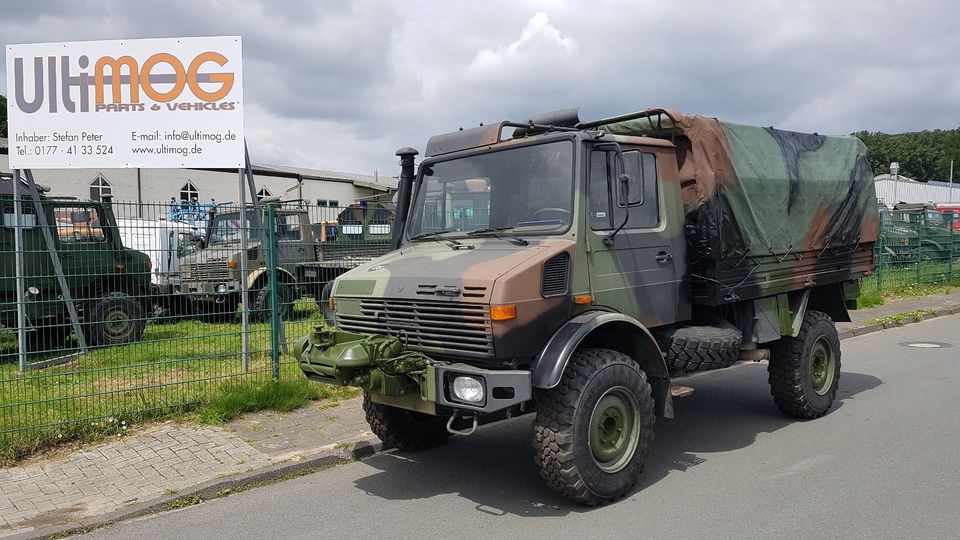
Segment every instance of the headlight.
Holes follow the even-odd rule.
[[[225,284],[218,284],[216,287],[216,292],[221,294],[227,292],[227,285]]]
[[[456,398],[464,402],[471,403],[482,403],[484,399],[484,390],[483,383],[479,380],[473,377],[463,376],[458,376],[453,379],[452,388],[453,393]]]

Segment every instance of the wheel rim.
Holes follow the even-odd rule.
[[[836,373],[836,357],[832,347],[828,340],[824,337],[820,337],[814,343],[809,356],[809,367],[810,379],[815,393],[819,395],[824,395],[832,388]]]
[[[118,340],[127,338],[132,333],[133,325],[131,317],[126,311],[121,308],[115,308],[108,311],[103,318],[102,323],[102,328],[111,340]]]
[[[624,468],[632,459],[638,444],[640,432],[638,420],[638,403],[634,395],[624,387],[615,387],[606,391],[597,402],[591,415],[589,424],[590,434],[589,440],[592,457],[599,468],[608,473],[614,473]]]

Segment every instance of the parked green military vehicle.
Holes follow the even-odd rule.
[[[931,204],[915,203],[899,203],[890,211],[881,211],[881,248],[894,264],[902,264],[946,262],[960,253],[956,249],[956,243],[959,236],[954,229],[953,213],[943,213]]]
[[[51,230],[66,282],[75,301],[87,344],[94,346],[115,345],[139,341],[143,334],[147,317],[146,304],[150,303],[150,261],[146,254],[124,247],[110,202],[81,201],[74,199],[41,196],[41,209]],[[28,345],[34,350],[53,350],[64,347],[72,330],[62,293],[33,202],[28,199],[22,203],[23,249],[22,253]],[[0,202],[3,216],[0,250],[5,253],[0,259],[0,325],[17,328],[17,302],[14,201],[12,197],[12,179],[0,179]],[[24,183],[21,194],[27,189]]]
[[[672,417],[671,378],[688,371],[730,367],[737,359],[769,360],[769,379],[775,404],[791,417],[816,418],[828,412],[838,392],[841,350],[834,321],[847,321],[859,292],[859,279],[873,272],[878,221],[873,177],[860,140],[739,125],[660,108],[594,122],[580,122],[575,111],[561,111],[520,123],[501,122],[433,137],[415,176],[412,148],[399,151],[402,167],[394,251],[338,277],[333,288],[334,320],[299,341],[294,349],[304,373],[318,380],[363,388],[366,419],[385,444],[409,451],[440,444],[452,434],[471,434],[478,424],[535,411],[534,456],[544,478],[555,491],[582,504],[601,504],[625,495],[636,482],[652,442],[655,416]]]
[[[380,203],[358,203],[341,210],[336,223],[311,223],[308,211],[301,206],[279,205],[274,210],[279,305],[281,319],[290,318],[295,300],[302,296],[312,296],[325,305],[322,295],[325,285],[344,272],[389,251],[393,211]],[[193,302],[197,312],[212,320],[233,321],[242,296],[241,277],[241,216],[239,208],[219,207],[213,213],[202,249],[181,259],[179,291]],[[261,232],[254,227],[254,211],[251,207],[248,211],[247,284],[253,322],[261,322],[269,320],[270,292],[266,250],[262,249]],[[260,223],[269,221],[265,208]]]

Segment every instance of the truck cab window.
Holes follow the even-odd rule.
[[[301,241],[301,233],[300,216],[297,214],[281,214],[277,216],[277,239],[281,241]]]
[[[106,240],[97,209],[92,207],[55,207],[54,212],[57,233],[61,243],[102,242]]]
[[[618,174],[615,152],[595,151],[591,153],[589,182],[590,213],[589,218],[591,230],[610,230],[617,227],[622,222],[627,206],[630,206],[630,218],[626,228],[655,228],[659,222],[659,212],[657,194],[657,175],[656,158],[655,154],[636,151],[622,152],[624,172],[629,176],[629,191],[626,201],[620,191],[617,179]]]

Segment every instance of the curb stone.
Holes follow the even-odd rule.
[[[267,467],[213,480],[164,496],[118,509],[110,513],[66,524],[29,530],[0,531],[0,537],[4,540],[16,540],[60,538],[89,531],[123,521],[164,511],[170,504],[180,499],[194,497],[209,499],[222,491],[253,487],[261,483],[275,481],[285,476],[309,469],[323,469],[364,459],[384,451],[383,443],[375,438],[355,444],[350,450],[340,449],[328,450],[304,457],[298,460],[275,464]],[[960,313],[960,304],[923,314],[918,320],[912,317],[900,325],[893,323],[889,326],[879,323],[850,329],[839,332],[839,339],[844,340],[922,321]]]
[[[181,490],[174,494],[165,495],[145,502],[133,504],[106,514],[66,524],[47,527],[39,529],[0,532],[0,538],[7,540],[17,540],[59,538],[86,532],[119,522],[164,511],[171,504],[181,499],[196,497],[206,500],[216,496],[222,491],[253,487],[259,484],[278,480],[286,476],[310,469],[323,469],[364,459],[382,451],[384,446],[378,439],[357,442],[351,449],[334,449],[303,457],[299,460],[280,463],[254,470],[208,481],[193,487]]]

